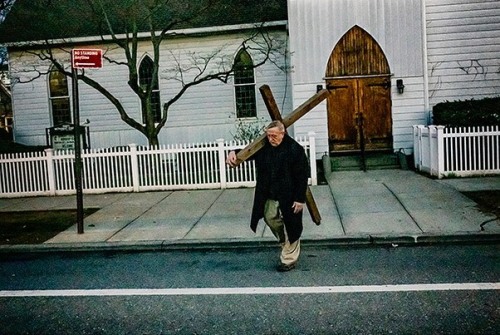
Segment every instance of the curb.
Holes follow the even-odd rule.
[[[106,242],[43,244],[9,245],[0,246],[0,254],[52,253],[57,252],[131,252],[195,250],[210,250],[253,249],[260,248],[275,248],[279,246],[273,238],[261,239],[221,239],[208,240],[144,241],[122,242]],[[494,233],[465,233],[461,234],[438,235],[434,234],[410,235],[396,235],[392,236],[382,235],[360,235],[326,239],[311,239],[305,238],[301,240],[302,246],[329,247],[377,247],[418,246],[442,244],[488,244],[500,242],[500,234]]]

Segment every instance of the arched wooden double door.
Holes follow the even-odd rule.
[[[328,62],[326,74],[326,84],[330,94],[327,100],[329,146],[330,152],[359,151],[364,145],[365,150],[377,150],[392,149],[391,83],[390,78],[390,71],[387,60],[381,48],[371,35],[358,26],[354,26],[340,40],[335,47]]]

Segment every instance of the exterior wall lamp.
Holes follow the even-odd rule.
[[[403,79],[397,79],[396,81],[396,85],[398,93],[401,94],[404,92],[405,84],[404,86]]]

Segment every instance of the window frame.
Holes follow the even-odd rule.
[[[65,74],[60,71],[53,65],[49,70],[47,79],[48,83],[48,88],[49,106],[51,118],[51,124],[55,127],[67,124],[73,124],[73,119],[71,102],[70,89],[67,77]],[[62,76],[66,90],[65,94],[61,95],[55,95],[55,90],[53,86],[52,76],[56,73]],[[67,100],[67,110],[65,111],[61,109],[63,113],[67,113],[67,115],[55,115],[54,102]],[[55,118],[60,119],[65,119],[60,122]],[[57,114],[63,114],[58,112]]]
[[[151,104],[155,104],[154,99],[155,101],[155,97],[157,101],[156,106],[157,104],[155,115],[155,124],[158,124],[161,120],[162,116],[161,99],[159,80],[157,80],[156,87],[153,87],[151,91]],[[147,54],[142,57],[139,63],[138,68],[138,85],[142,90],[143,84],[142,82],[144,79],[141,72],[141,70],[146,61],[150,66],[154,66],[153,59]],[[149,81],[149,83],[145,83],[145,85],[151,85],[152,80],[153,80],[152,76],[153,68],[148,68],[148,74],[151,77],[145,79]],[[146,123],[145,112],[141,103],[141,109],[142,123],[144,124]]]
[[[257,118],[256,82],[254,64],[252,57],[245,48],[241,48],[235,55],[233,66],[234,66],[234,81],[233,79],[234,91],[235,113],[237,119],[250,119]],[[243,62],[242,57],[243,56],[248,58],[246,64],[241,65],[238,63]],[[251,67],[241,70],[238,68],[244,66]],[[241,77],[240,75],[239,71],[243,72]],[[243,101],[248,99],[250,101]],[[251,70],[251,76],[249,74]],[[238,106],[242,105],[242,107]]]

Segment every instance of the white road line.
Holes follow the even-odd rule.
[[[0,298],[5,297],[62,297],[85,296],[177,296],[218,295],[263,295],[286,294],[316,294],[339,293],[402,292],[427,291],[461,291],[465,290],[469,291],[484,290],[500,290],[500,282],[494,282],[492,283],[453,283],[431,284],[415,284],[381,285],[339,286],[285,287],[237,287],[215,288],[183,288],[161,289],[78,289],[56,290],[8,290],[0,291]]]

